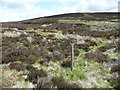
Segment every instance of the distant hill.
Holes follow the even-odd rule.
[[[92,16],[95,18],[120,18],[119,15],[120,13],[118,12],[97,12],[93,13],[70,13],[55,15],[49,16],[34,18],[35,19],[30,19],[28,20],[33,20],[47,18],[75,18],[79,19],[83,17],[88,17],[86,16],[91,17],[89,16],[93,17]]]
[[[68,13],[55,15],[49,16],[40,17],[36,18],[30,19],[19,21],[13,21],[12,23],[16,22],[15,23],[21,22],[19,23],[26,22],[34,22],[42,20],[52,20],[50,19],[54,20],[52,19],[56,20],[63,19],[79,20],[77,19],[82,20],[107,20],[116,19],[120,19],[120,12],[93,12],[89,13],[91,12],[88,12],[84,13]]]

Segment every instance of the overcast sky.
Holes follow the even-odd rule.
[[[3,21],[1,22],[5,21],[3,22],[10,21],[15,21],[28,19],[35,18],[43,16],[47,16],[66,13],[84,12],[117,12],[118,10],[118,4],[119,0],[0,0],[0,22]]]

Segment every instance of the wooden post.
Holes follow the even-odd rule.
[[[74,62],[73,64],[74,60],[74,43],[71,43],[71,72],[73,69]]]

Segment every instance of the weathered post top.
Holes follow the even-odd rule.
[[[78,40],[72,37],[68,36],[68,40],[69,39],[71,44],[75,44],[77,41]]]
[[[72,38],[70,39],[71,43],[75,44],[77,41],[75,38]]]

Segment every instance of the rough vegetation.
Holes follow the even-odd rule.
[[[120,62],[118,58],[119,52],[119,46],[118,42],[119,36],[118,31],[119,29],[117,25],[118,21],[117,13],[115,14],[111,13],[101,14],[90,14],[84,13],[79,15],[79,17],[77,16],[78,14],[65,15],[41,18],[37,18],[35,19],[16,22],[6,22],[2,23],[2,61],[0,67],[0,71],[3,70],[3,75],[0,79],[2,79],[2,87],[5,88],[9,87],[12,88],[35,88],[39,89],[44,88],[120,88]],[[71,64],[71,43],[74,43],[74,63],[73,72],[70,68]]]

